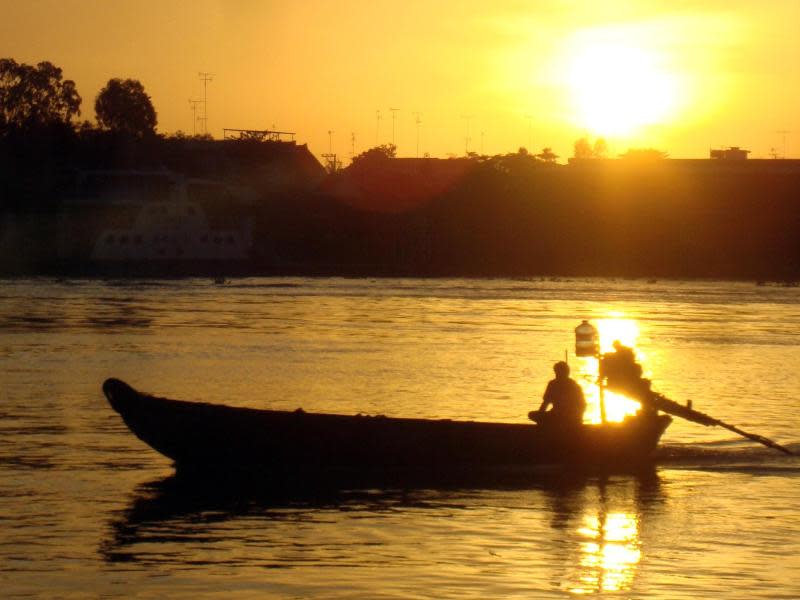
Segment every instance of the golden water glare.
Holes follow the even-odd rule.
[[[597,319],[594,324],[598,331],[600,344],[600,353],[606,353],[612,351],[614,341],[618,341],[627,346],[635,348],[640,333],[638,325],[635,320],[626,317],[623,312],[611,311],[606,318]],[[601,422],[599,389],[597,385],[599,366],[598,360],[593,357],[579,359],[578,373],[576,378],[583,388],[587,403],[587,407],[584,417],[584,422],[595,423]],[[620,394],[605,390],[604,397],[606,408],[606,417],[608,421],[620,422],[627,416],[636,414],[640,407],[639,403]],[[637,358],[640,362],[644,362],[645,356],[637,350]]]
[[[597,515],[585,515],[583,526],[578,529],[578,534],[585,540],[581,545],[580,568],[577,581],[569,589],[570,593],[581,594],[621,591],[629,588],[635,575],[637,566],[641,557],[641,551],[639,547],[639,529],[636,514],[621,512],[606,513],[602,511]]]

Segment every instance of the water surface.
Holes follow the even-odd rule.
[[[693,400],[695,408],[799,449],[800,289],[725,282],[654,282],[615,280],[371,280],[367,279],[237,279],[220,286],[206,280],[108,281],[5,280],[0,283],[0,580],[4,597],[108,597],[559,597],[589,593],[651,598],[718,597],[800,597],[799,462],[720,430],[676,421],[665,434],[658,467],[642,476],[579,477],[548,471],[520,484],[482,489],[315,489],[304,484],[289,492],[187,486],[172,477],[171,464],[133,437],[101,397],[100,384],[111,375],[159,395],[255,407],[518,422],[539,402],[553,362],[572,349],[574,328],[584,317],[600,324],[605,336],[632,337],[654,387],[678,401]],[[569,356],[577,376],[591,372],[592,364]],[[581,380],[593,402],[591,377]]]

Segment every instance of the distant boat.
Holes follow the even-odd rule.
[[[109,379],[102,384],[105,396],[133,433],[148,445],[173,461],[178,472],[201,472],[328,473],[340,470],[374,473],[396,470],[424,471],[445,476],[456,471],[471,474],[504,469],[521,470],[544,465],[566,465],[594,470],[628,470],[648,464],[661,436],[671,422],[668,415],[646,415],[629,418],[623,422],[581,426],[568,429],[540,425],[342,415],[253,409],[167,399],[141,393],[119,379]]]
[[[147,261],[235,261],[248,259],[251,240],[237,229],[213,229],[209,226],[204,212],[196,203],[185,201],[170,202],[150,202],[143,206],[132,227],[107,229],[100,234],[92,253],[92,259],[99,262]]]
[[[196,193],[207,202],[215,203],[228,209],[236,202],[233,188],[211,181],[188,179],[171,172],[108,171],[92,174],[102,182],[95,185],[94,198],[78,201],[84,203],[91,201],[97,206],[116,207],[114,212],[106,212],[108,221],[95,233],[90,254],[92,262],[120,266],[133,263],[154,265],[200,263],[210,264],[243,262],[250,258],[252,243],[251,229],[245,221],[220,227],[212,226],[203,205],[192,197]]]
[[[205,213],[198,204],[185,200],[147,202],[142,206],[133,224],[125,228],[110,228],[102,231],[95,244],[91,259],[101,262],[180,261],[242,261],[248,259],[251,243],[250,236],[237,229],[214,229],[209,226]]]

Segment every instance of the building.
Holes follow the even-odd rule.
[[[725,149],[710,149],[710,159],[727,160],[746,160],[750,151],[735,146],[733,147],[729,147]]]

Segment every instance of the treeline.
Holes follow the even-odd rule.
[[[111,79],[95,100],[97,126],[79,120],[81,100],[73,82],[63,79],[60,69],[47,62],[33,67],[0,59],[0,213],[57,213],[77,170],[165,169],[184,175],[236,182],[257,191],[257,200],[246,209],[253,222],[254,252],[244,271],[254,274],[306,273],[430,276],[577,276],[710,277],[799,280],[800,274],[800,168],[761,168],[752,161],[714,162],[665,160],[665,153],[650,149],[631,150],[623,160],[606,160],[603,141],[577,140],[575,148],[576,164],[559,165],[549,147],[534,155],[524,151],[493,157],[471,156],[464,171],[430,158],[417,172],[405,170],[410,159],[396,159],[392,147],[374,148],[353,162],[350,173],[334,173],[325,183],[353,184],[384,181],[417,195],[414,203],[392,213],[347,203],[347,198],[318,183],[325,173],[306,148],[275,142],[224,142],[181,136],[163,137],[156,133],[157,115],[142,85],[132,80]],[[447,171],[446,186],[432,184],[438,171]],[[46,268],[50,255],[44,252],[32,269]],[[367,177],[384,168],[392,177]],[[380,190],[370,189],[371,201],[379,200]],[[53,237],[48,232],[39,236],[44,244]],[[19,253],[33,253],[36,249],[28,246]],[[404,185],[416,177],[421,185]],[[779,166],[793,161],[767,161]],[[48,221],[58,228],[59,217]]]
[[[73,81],[64,78],[61,69],[46,60],[31,66],[9,58],[0,59],[0,210],[45,211],[56,202],[71,169],[88,167],[103,168],[115,166],[123,161],[121,155],[136,142],[154,138],[157,121],[156,112],[141,83],[131,79],[111,79],[95,98],[94,108],[97,125],[80,120],[83,101]]]
[[[430,274],[455,273],[477,275],[599,275],[649,277],[702,277],[792,279],[800,278],[800,169],[783,172],[743,168],[725,170],[692,168],[668,160],[624,166],[612,162],[582,169],[578,166],[543,168],[530,165],[511,170],[500,170],[490,163],[479,165],[457,189],[423,211],[420,216],[430,233]]]

